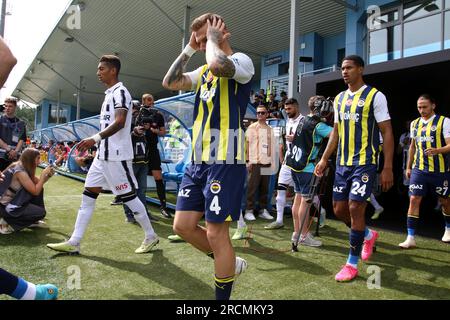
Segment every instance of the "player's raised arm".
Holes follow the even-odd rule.
[[[199,48],[199,46],[195,39],[195,35],[194,31],[191,35],[190,41],[181,54],[177,58],[173,63],[164,78],[162,83],[164,88],[171,90],[192,90],[192,82],[191,78],[187,75],[185,69],[188,62],[192,56]]]
[[[235,75],[236,69],[234,64],[231,59],[229,59],[226,53],[221,49],[220,44],[229,38],[230,34],[227,30],[224,22],[214,17],[212,21],[208,20],[207,23],[207,38],[208,40],[206,44],[206,60],[209,68],[213,74],[218,77],[222,77],[231,78]]]

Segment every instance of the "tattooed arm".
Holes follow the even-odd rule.
[[[220,20],[216,20],[215,17],[212,23],[208,19],[208,27],[207,36],[208,40],[206,44],[206,59],[208,66],[210,70],[215,76],[219,77],[223,77],[232,78],[235,74],[236,71],[234,63],[229,59],[224,51],[220,47],[220,43],[226,40],[230,35],[226,30],[224,22]]]
[[[191,90],[192,86],[192,81],[190,77],[185,74],[185,68],[192,55],[199,49],[199,45],[196,40],[194,32],[193,32],[190,39],[189,44],[178,57],[174,62],[165,76],[162,83],[164,88],[175,91],[176,90],[181,90],[186,91]]]
[[[185,68],[190,58],[187,54],[183,52],[178,57],[172,65],[164,78],[163,83],[163,87],[167,89],[175,91],[178,90],[182,90],[186,91],[191,89],[192,85],[191,79],[185,75]]]

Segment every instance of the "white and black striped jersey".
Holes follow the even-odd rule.
[[[120,109],[124,109],[128,110],[125,127],[120,130],[116,133],[108,138],[101,140],[99,146],[97,153],[100,160],[114,161],[133,160],[133,151],[131,137],[131,122],[132,118],[131,105],[131,96],[128,90],[123,86],[122,82],[117,83],[117,84],[105,91],[105,99],[103,103],[100,115],[100,130],[103,131],[105,129],[115,121],[115,110]]]

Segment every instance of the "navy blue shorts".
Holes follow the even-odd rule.
[[[336,171],[333,189],[333,201],[339,201],[352,200],[354,201],[365,202],[367,198],[371,195],[377,176],[377,165],[372,165],[354,166],[337,166]]]
[[[178,195],[176,209],[178,211],[190,211],[205,212],[205,221],[218,223],[226,221],[238,221],[240,214],[240,206],[247,172],[245,164],[196,164],[192,163],[186,170],[181,183]]]
[[[450,196],[450,172],[441,173],[425,172],[421,171],[417,169],[413,169],[411,173],[410,183],[409,188],[409,195],[418,196],[425,196],[430,190],[435,193],[438,197],[446,197]]]
[[[307,196],[311,195],[312,192],[311,183],[314,176],[313,173],[303,172],[296,172],[293,170],[291,170],[292,177],[294,184],[294,192],[303,196]]]

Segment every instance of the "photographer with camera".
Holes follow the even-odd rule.
[[[158,148],[158,137],[166,134],[164,119],[162,114],[153,108],[154,104],[154,97],[150,94],[147,93],[142,96],[142,105],[137,116],[135,131],[136,134],[144,134],[147,140],[148,150],[148,170],[150,170],[155,180],[158,197],[160,201],[160,211],[163,216],[167,218],[172,218],[171,214],[166,211],[166,199],[164,183],[162,177],[161,160]],[[145,126],[145,124],[149,125],[148,130]]]
[[[150,119],[142,115],[146,112],[141,110],[145,107],[143,107],[138,100],[133,100],[131,104],[132,106],[132,115],[131,134],[133,149],[133,160],[132,165],[134,174],[136,178],[138,187],[137,194],[138,197],[145,207],[147,214],[153,223],[159,220],[155,217],[148,211],[146,204],[146,197],[145,193],[147,189],[147,181],[149,156],[149,146],[148,139],[145,132],[150,129]],[[127,223],[136,223],[133,213],[125,204],[124,209]]]
[[[17,105],[17,100],[14,98],[6,98],[4,105],[4,115],[0,117],[0,171],[2,171],[8,167],[12,162],[18,160],[24,144],[26,140],[26,123],[15,116]]]
[[[291,239],[293,251],[297,251],[297,247],[299,242],[304,245],[315,247],[321,246],[322,242],[313,238],[309,230],[309,210],[315,195],[316,179],[313,174],[315,164],[323,139],[327,139],[332,131],[332,127],[326,124],[322,118],[330,113],[333,109],[333,105],[331,101],[326,99],[322,96],[314,96],[309,99],[308,105],[311,111],[309,115],[302,118],[297,126],[296,130],[292,136],[286,137],[291,139],[292,145],[286,157],[286,165],[291,169],[292,177],[294,182],[295,196],[294,203],[292,208],[294,225],[294,232]]]

